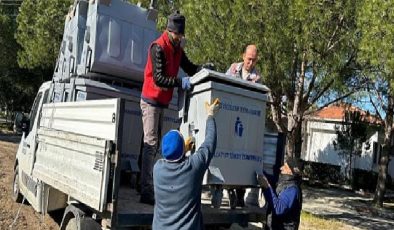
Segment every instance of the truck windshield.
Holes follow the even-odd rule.
[[[37,116],[37,113],[40,101],[41,101],[42,93],[41,91],[36,97],[33,104],[30,114],[30,122],[29,131],[31,131],[34,125],[36,116]]]

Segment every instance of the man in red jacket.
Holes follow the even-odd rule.
[[[154,161],[157,151],[160,129],[162,125],[162,121],[164,109],[168,106],[172,98],[174,87],[180,87],[184,90],[191,89],[189,77],[178,78],[179,66],[190,76],[198,72],[201,67],[192,63],[187,57],[180,43],[184,37],[185,27],[185,17],[177,11],[168,17],[167,27],[160,37],[152,43],[148,52],[148,57],[144,73],[144,80],[140,104],[142,112],[142,118],[144,134],[144,141],[141,166],[141,195],[140,202],[154,205],[153,181],[152,172]]]

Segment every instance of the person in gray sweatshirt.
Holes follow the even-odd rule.
[[[152,228],[153,230],[184,229],[203,229],[203,219],[201,211],[201,197],[203,176],[208,167],[215,152],[217,136],[216,125],[214,115],[219,108],[220,101],[217,99],[211,104],[206,103],[205,107],[208,115],[206,126],[205,140],[193,155],[186,157],[185,154],[190,149],[192,144],[189,137],[185,144],[182,135],[176,130],[169,131],[162,139],[162,151],[163,159],[158,160],[154,166],[153,171],[153,179],[155,199],[154,214]]]

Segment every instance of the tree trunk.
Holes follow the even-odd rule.
[[[383,207],[383,203],[384,197],[386,190],[386,183],[388,167],[389,159],[389,154],[391,147],[392,132],[393,128],[392,129],[393,123],[393,116],[394,100],[393,95],[390,94],[393,92],[389,92],[388,100],[388,104],[386,113],[385,122],[385,134],[382,153],[381,154],[379,164],[379,171],[377,183],[373,201],[374,204],[379,207]]]
[[[295,157],[296,153],[295,155],[296,149],[295,151],[296,136],[296,132],[294,131],[288,133],[286,139],[286,156],[291,157]]]
[[[301,121],[298,122],[296,130],[296,134],[295,151],[295,157],[297,158],[301,158],[302,145],[303,141],[302,126],[302,118]]]
[[[286,155],[290,157],[293,157],[300,158],[301,153],[302,141],[302,132],[301,134],[302,128],[302,123],[301,119],[297,119],[297,120],[292,116],[288,116],[288,126],[287,128],[288,132],[286,138]]]

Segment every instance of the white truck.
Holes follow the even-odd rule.
[[[146,61],[147,48],[158,33],[155,28],[155,9],[148,10],[119,0],[100,0],[92,1],[76,0],[66,20],[65,31],[57,66],[52,81],[43,83],[36,96],[29,117],[22,122],[23,133],[14,164],[13,199],[18,202],[27,200],[36,211],[44,214],[56,210],[65,210],[60,229],[132,229],[151,225],[153,217],[153,206],[139,203],[137,184],[139,170],[138,161],[141,150],[143,133],[142,129],[141,112],[139,107],[143,67]],[[229,205],[213,208],[210,200],[202,199],[204,222],[207,226],[230,225],[235,222],[245,227],[249,222],[263,222],[265,218],[265,210],[257,206],[240,209],[230,209]],[[182,120],[178,114],[179,107],[177,93],[165,113],[161,133],[180,127]],[[279,161],[265,156],[261,159],[268,168]],[[124,71],[125,66],[131,67],[132,71]],[[250,88],[265,90],[258,85]]]

